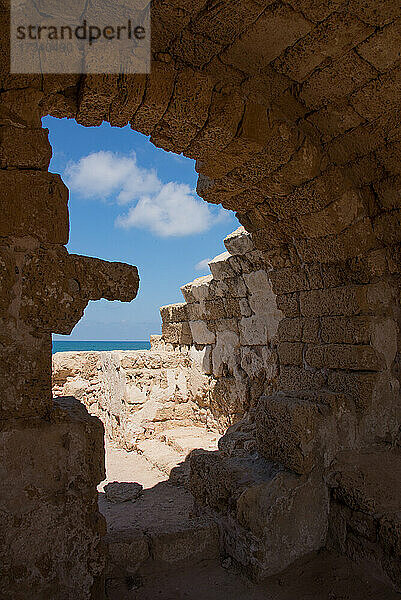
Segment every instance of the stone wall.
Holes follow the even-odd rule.
[[[96,486],[103,477],[104,453],[102,424],[70,403],[53,404],[51,386],[51,332],[68,334],[81,317],[88,301],[103,298],[130,301],[136,296],[139,282],[137,268],[120,263],[109,263],[96,259],[69,254],[64,246],[69,238],[68,190],[59,176],[47,172],[51,154],[47,130],[42,129],[39,110],[32,95],[20,89],[9,93],[1,91],[2,105],[0,112],[0,350],[0,447],[3,488],[0,501],[2,524],[0,550],[2,597],[24,600],[29,596],[62,600],[77,598],[103,598],[104,547],[101,540],[105,530],[96,503]]]
[[[96,485],[105,478],[104,463],[103,427],[99,420],[89,416],[84,407],[74,398],[58,398],[46,420],[39,417],[9,419],[1,424],[0,437],[1,459],[0,473],[2,483],[1,504],[2,523],[0,527],[2,540],[0,550],[2,598],[21,600],[32,598],[63,600],[102,598],[104,591],[105,546],[102,542],[106,527],[104,519],[98,511]]]
[[[212,409],[220,421],[222,431],[242,417],[246,412],[255,407],[256,401],[262,394],[274,389],[278,375],[277,332],[283,313],[276,307],[276,299],[271,287],[269,273],[272,269],[268,253],[256,250],[249,234],[241,227],[224,240],[227,251],[213,259],[209,264],[211,274],[184,285],[181,289],[186,302],[162,307],[162,340],[171,348],[195,348],[202,354],[202,370],[212,378]]]
[[[335,458],[343,451],[354,451],[356,456],[363,449],[379,444],[390,447],[399,441],[400,414],[397,353],[398,291],[395,275],[379,281],[391,254],[383,250],[352,261],[306,264],[288,254],[288,248],[269,252],[256,250],[251,234],[241,228],[224,240],[228,251],[209,262],[212,274],[181,287],[186,303],[162,307],[162,341],[176,349],[193,346],[203,353],[203,369],[213,377],[213,404],[224,424],[235,423],[219,441],[220,452],[191,457],[191,488],[201,505],[210,509],[219,524],[223,549],[258,579],[283,569],[294,560],[325,544],[328,532],[330,493],[325,482]],[[281,539],[285,530],[288,546]]]
[[[218,424],[212,412],[211,378],[203,373],[199,361],[199,354],[194,348],[190,351],[183,347],[180,352],[157,348],[157,342],[153,339],[153,350],[98,352],[68,352],[58,353],[53,356],[53,395],[58,396],[73,396],[81,401],[92,415],[97,416],[104,424],[106,436],[115,445],[128,450],[136,449],[138,443],[145,439],[154,437],[161,432],[175,427],[196,425],[211,429],[217,428]]]

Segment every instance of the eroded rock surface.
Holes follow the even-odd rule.
[[[211,401],[211,381],[209,376],[204,374],[197,351],[191,352],[185,350],[178,352],[164,350],[136,351],[89,352],[64,352],[53,355],[53,391],[54,395],[73,395],[85,404],[91,414],[98,416],[104,423],[107,437],[119,446],[130,450],[137,449],[139,444],[171,429],[179,427],[203,426],[212,430],[217,430],[218,422],[213,413]]]

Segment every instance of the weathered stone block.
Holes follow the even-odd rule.
[[[281,320],[278,326],[278,337],[280,341],[293,342],[297,342],[302,341],[303,319],[297,317],[293,318],[285,318]]]
[[[224,243],[227,250],[231,255],[243,255],[253,250],[254,247],[251,236],[245,229],[242,225],[235,231],[229,235],[224,239]]]
[[[76,598],[103,598],[102,577],[105,563],[104,548],[101,541],[105,531],[104,521],[98,511],[96,486],[105,476],[104,467],[103,427],[99,420],[89,416],[85,408],[76,399],[58,399],[47,420],[36,419],[28,420],[21,419],[5,422],[1,432],[1,476],[3,487],[1,503],[3,515],[1,557],[2,566],[3,598],[12,600],[32,597],[60,600],[72,600]]]
[[[192,336],[193,342],[196,344],[213,344],[215,341],[215,333],[209,330],[206,322],[200,320],[198,321],[190,321],[189,324]]]
[[[229,261],[230,256],[231,256],[229,252],[225,252],[215,257],[209,264],[209,267],[211,271],[214,278],[218,280],[223,279],[227,277],[234,277],[235,273],[232,268]]]
[[[41,335],[26,328],[16,335],[15,324],[12,320],[8,322],[0,320],[1,324],[0,339],[0,378],[2,391],[0,401],[0,418],[21,418],[33,416],[43,416],[49,412],[51,404],[51,332]]]
[[[369,344],[371,336],[374,320],[370,317],[323,317],[321,320],[321,339],[323,343]]]
[[[276,300],[278,309],[287,317],[296,317],[300,314],[299,295],[298,293],[291,293],[293,294],[278,295]]]
[[[335,12],[320,23],[307,35],[300,39],[273,63],[274,67],[284,74],[300,82],[304,81],[313,71],[319,65],[330,55],[332,59],[345,53],[351,44],[354,46],[368,37],[373,32],[373,28],[355,18],[350,14],[344,14]]]
[[[307,316],[334,316],[339,315],[349,316],[361,314],[370,314],[377,311],[385,312],[391,304],[394,292],[386,282],[382,284],[360,285],[353,285],[343,286],[332,289],[305,291],[300,293],[300,306],[302,315]]]
[[[384,367],[384,362],[372,346],[360,345],[332,344],[326,344],[328,345],[308,346],[305,353],[305,360],[307,364],[315,368],[341,369],[379,371]]]
[[[191,455],[190,489],[198,501],[212,509],[214,517],[219,525],[223,552],[234,558],[254,579],[259,580],[280,571],[305,553],[320,547],[326,535],[328,506],[327,490],[320,482],[300,477],[285,471],[280,472],[276,465],[261,458],[255,458],[242,451],[242,455],[229,457],[219,452],[207,452]]]
[[[226,313],[224,303],[222,298],[218,297],[210,300],[206,299],[204,303],[204,312],[206,320],[218,320],[226,318]]]
[[[345,260],[359,256],[379,247],[378,242],[373,230],[371,221],[368,217],[360,221],[357,221],[340,234],[329,235],[312,239],[300,239],[296,241],[296,246],[299,254],[303,261],[307,263],[314,262],[323,262],[321,263],[335,262],[339,260]]]
[[[59,175],[34,171],[8,171],[2,170],[0,174],[0,236],[17,236],[21,237],[29,235],[37,238],[41,241],[60,244],[67,244],[69,235],[69,224],[67,204],[68,200],[68,191]]]
[[[249,317],[243,317],[239,322],[239,327],[241,344],[246,345],[266,345],[268,342],[268,332],[265,318],[261,315],[253,315]]]
[[[280,364],[285,365],[291,365],[302,366],[303,362],[303,349],[304,345],[299,342],[281,342],[278,346],[278,352]]]
[[[290,7],[272,4],[265,11],[259,19],[238,39],[222,55],[223,62],[235,66],[245,72],[254,72],[268,66],[273,59],[280,55],[285,48],[290,47],[299,39],[304,37],[311,28],[311,24],[298,12],[292,11],[290,19],[289,15]],[[266,37],[269,37],[271,43],[267,47],[265,43]],[[249,44],[249,35],[252,40]]]
[[[216,344],[212,353],[213,375],[216,377],[222,377],[225,369],[232,373],[236,372],[238,368],[238,364],[240,363],[240,353],[239,355],[240,341],[238,335],[232,331],[224,330],[216,333]]]
[[[63,247],[55,246],[46,248],[42,247],[35,251],[26,253],[20,270],[21,288],[20,316],[23,321],[40,332],[68,334],[82,316],[89,299],[97,300],[103,297],[109,300],[131,301],[136,295],[139,283],[137,268],[121,263],[110,263],[94,258],[71,255]]]
[[[162,323],[162,336],[163,340],[167,343],[188,345],[192,345],[193,339],[192,334],[190,326],[188,322],[181,322],[177,323]]]
[[[201,302],[208,296],[209,292],[209,286],[213,278],[212,274],[202,277],[198,278],[191,282],[181,287],[181,290],[185,300],[188,304],[196,302]]]
[[[324,388],[326,381],[326,377],[323,372],[316,370],[306,370],[303,368],[295,366],[284,366],[280,366],[280,371],[278,379],[278,389],[285,391],[299,391],[303,392],[312,390],[318,390]],[[335,391],[340,391],[344,393],[347,391],[343,389],[338,390],[331,388]]]
[[[186,303],[177,303],[160,307],[160,312],[163,324],[164,323],[179,322],[188,321],[187,307]]]
[[[40,169],[44,170],[48,168],[52,154],[52,150],[48,138],[48,129],[23,129],[15,127],[0,127],[0,168],[4,169],[9,167],[31,169]]]
[[[241,301],[246,299],[228,298],[223,298],[224,307],[227,318],[239,318],[242,316],[241,305]]]
[[[258,448],[262,455],[269,460],[276,461],[285,467],[300,474],[310,472],[314,467],[328,465],[339,449],[350,447],[354,442],[354,435],[355,419],[351,405],[345,396],[324,392],[309,392],[284,393],[280,392],[270,396],[262,397],[257,408],[256,429],[256,435]]]
[[[276,270],[269,273],[271,283],[274,293],[279,295],[286,294],[302,290],[306,290],[309,289],[309,283],[305,272],[303,269],[295,268],[284,268],[286,269]]]

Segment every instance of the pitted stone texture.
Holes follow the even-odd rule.
[[[85,599],[102,598],[102,575],[105,563],[104,548],[100,540],[105,532],[105,523],[98,511],[96,486],[104,477],[103,427],[98,419],[89,416],[84,407],[74,399],[58,399],[48,420],[34,419],[3,422],[1,433],[2,471],[3,488],[1,506],[3,515],[2,534],[2,594],[5,599],[22,600],[30,596],[67,600],[79,597]],[[57,529],[57,535],[49,534]]]
[[[69,394],[73,395],[85,404],[91,414],[98,416],[105,425],[106,436],[114,441],[119,447],[133,450],[143,441],[165,430],[180,426],[190,426],[195,425],[215,428],[218,415],[211,403],[210,395],[211,385],[209,376],[202,372],[203,353],[175,352],[162,350],[141,351],[81,352],[66,352],[53,354],[53,392],[56,396]]]
[[[218,256],[210,262],[211,275],[199,278],[181,288],[187,304],[162,307],[162,339],[177,348],[185,342],[180,342],[176,333],[185,323],[180,321],[186,314],[191,332],[193,345],[208,349],[208,360],[203,363],[204,372],[213,375],[215,382],[211,389],[212,401],[217,413],[221,413],[221,424],[227,425],[242,417],[244,413],[271,384],[277,373],[277,354],[271,350],[275,344],[279,322],[284,316],[277,306],[270,279],[271,266],[266,255],[256,250],[251,235],[241,227],[224,240],[228,251]],[[178,322],[170,323],[174,317]]]
[[[295,393],[279,393],[261,399],[258,405],[256,423],[256,434],[258,449],[268,460],[276,461],[296,473],[308,473],[317,467],[328,466],[333,458],[340,450],[354,447],[356,422],[353,406],[344,395],[325,393]]]
[[[29,235],[37,238],[42,242],[61,244],[67,244],[69,235],[69,223],[67,206],[68,196],[68,191],[59,175],[34,171],[0,170],[1,199],[0,204],[0,236],[14,236],[21,237]]]
[[[69,255],[63,247],[38,248],[35,252],[26,254],[21,270],[21,280],[22,284],[20,312],[22,320],[38,331],[68,334],[83,315],[84,310],[89,300],[97,300],[103,297],[112,300],[131,301],[136,295],[139,283],[137,269],[122,263],[110,263],[93,258]]]
[[[372,570],[378,570],[383,575],[391,580],[398,591],[401,587],[400,569],[401,553],[400,491],[401,457],[399,450],[395,449],[388,451],[378,448],[352,454],[348,453],[339,455],[329,479],[332,497],[330,511],[330,544],[339,551],[349,556],[356,561],[366,560],[371,566]]]
[[[254,579],[259,580],[269,575],[280,572],[300,556],[321,546],[325,537],[327,528],[328,496],[323,484],[281,470],[275,465],[246,452],[228,457],[220,452],[210,453],[201,453],[191,456],[191,467],[190,488],[196,499],[209,509],[218,523],[222,534],[221,541],[223,551],[234,558]]]

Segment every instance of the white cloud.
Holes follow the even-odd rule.
[[[211,207],[196,195],[195,191],[185,184],[174,182],[162,183],[154,169],[148,169],[138,166],[135,153],[126,156],[104,151],[101,151],[87,155],[74,163],[69,163],[64,174],[67,184],[71,190],[84,198],[108,199],[129,207],[126,213],[119,215],[116,221],[117,227],[128,228],[134,227],[146,229],[161,237],[182,236],[204,232],[211,228],[213,224],[224,219],[226,214],[223,209]]]
[[[208,263],[212,260],[211,258],[207,258],[200,261],[195,265],[195,269],[198,271],[208,271],[209,269]]]

